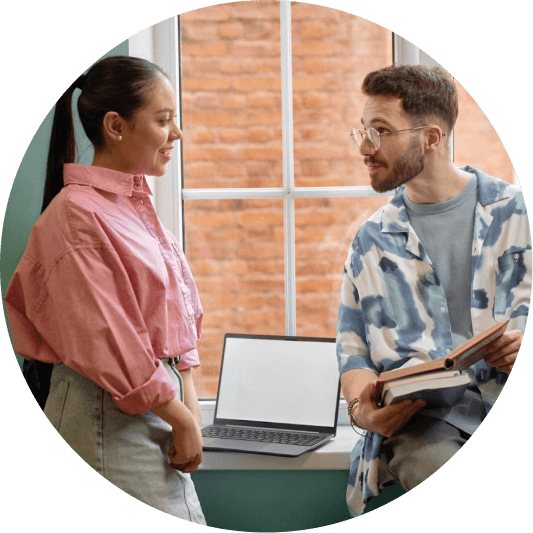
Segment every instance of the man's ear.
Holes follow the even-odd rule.
[[[446,143],[446,134],[438,124],[432,123],[434,124],[429,124],[426,130],[425,143],[425,152],[429,154],[435,151],[442,145]]]
[[[122,118],[118,113],[113,111],[108,111],[104,117],[102,127],[102,131],[104,139],[107,143],[117,143],[121,141],[124,127],[124,122]]]

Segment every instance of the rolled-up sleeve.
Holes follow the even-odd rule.
[[[152,348],[149,335],[128,274],[114,249],[104,245],[87,245],[70,249],[57,258],[53,267],[39,283],[31,274],[37,268],[27,259],[22,261],[12,282],[6,299],[16,352],[24,357],[35,358],[36,348],[40,353],[39,359],[53,362],[57,359],[93,381],[109,392],[120,409],[129,414],[143,413],[174,398],[177,390]],[[38,290],[40,294],[29,294]]]

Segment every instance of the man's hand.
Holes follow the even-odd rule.
[[[365,387],[360,394],[357,406],[354,410],[353,415],[356,425],[362,428],[382,435],[389,438],[405,426],[412,416],[426,405],[425,400],[404,400],[394,404],[380,408],[376,402],[372,397],[372,393],[374,382],[370,382]]]
[[[523,335],[519,329],[506,332],[499,338],[494,341],[488,346],[489,352],[484,358],[485,362],[503,372],[509,373],[513,367],[519,349],[522,341]]]

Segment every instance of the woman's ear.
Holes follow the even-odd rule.
[[[122,141],[122,137],[124,122],[122,118],[118,113],[113,111],[108,111],[105,116],[103,120],[102,131],[104,139],[106,143],[118,143]]]

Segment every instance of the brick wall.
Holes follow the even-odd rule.
[[[238,2],[192,11],[181,16],[182,46],[182,94],[184,141],[184,188],[282,187],[280,26],[279,3],[271,0],[257,2]],[[201,397],[215,396],[223,337],[226,332],[285,334],[283,205],[281,200],[257,200],[190,200],[185,202],[186,251],[200,294],[205,314],[203,337],[199,344],[202,366],[195,377]],[[341,11],[308,4],[292,3],[292,40],[295,185],[300,186],[369,185],[367,172],[349,137],[350,128],[359,124],[364,99],[358,90],[365,73],[392,63],[392,36],[388,30]],[[341,199],[296,199],[295,229],[296,233],[297,335],[334,336],[342,270],[350,242],[361,223],[390,197]],[[489,122],[461,87],[461,120],[455,132],[462,145],[456,152],[459,162],[471,162],[512,182],[512,167]]]

